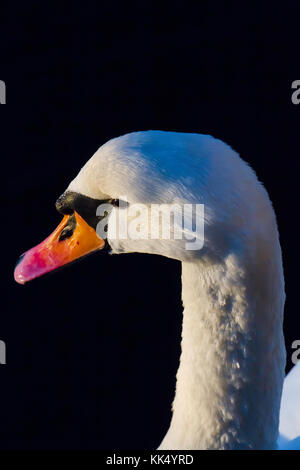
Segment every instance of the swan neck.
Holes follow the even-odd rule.
[[[177,374],[176,394],[173,404],[173,415],[170,428],[159,449],[271,449],[276,447],[281,392],[284,376],[285,352],[282,328],[282,319],[284,296],[280,263],[274,263],[269,266],[244,266],[237,257],[230,256],[222,263],[213,265],[202,262],[192,263],[182,262],[182,297],[184,307],[180,365]],[[274,294],[274,287],[278,289],[278,295]],[[263,282],[258,273],[264,277]]]

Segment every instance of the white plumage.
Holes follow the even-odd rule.
[[[267,193],[250,167],[225,143],[206,135],[156,131],[132,133],[109,141],[98,150],[67,188],[96,199],[126,197],[129,203],[157,204],[190,203],[201,203],[205,205],[205,240],[203,249],[196,251],[186,251],[185,240],[138,240],[110,239],[110,227],[108,238],[113,253],[138,252],[158,254],[180,260],[182,264],[182,298],[184,307],[181,356],[170,428],[159,449],[271,449],[277,446],[280,406],[285,364],[285,351],[282,325],[285,296],[281,253],[275,216]],[[296,367],[286,380],[281,415],[281,447],[288,446],[287,440],[300,436],[300,418],[299,414],[300,368]],[[296,406],[298,411],[291,417]]]

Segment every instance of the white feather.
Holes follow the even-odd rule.
[[[267,193],[252,170],[228,145],[207,135],[154,131],[132,133],[112,140],[103,145],[87,163],[67,188],[94,198],[127,196],[129,204],[137,203],[150,204],[197,203],[205,205],[205,242],[202,250],[186,251],[184,240],[134,240],[112,239],[108,236],[113,253],[138,252],[158,254],[182,260],[182,296],[184,308],[181,356],[170,428],[159,449],[263,449],[276,448],[277,444],[280,405],[285,365],[285,352],[282,325],[285,296],[281,254],[275,215]],[[293,439],[298,432],[300,420],[298,411],[297,424],[291,424],[293,431],[289,431],[289,419],[281,418],[285,437]],[[290,399],[289,378],[285,389],[284,408]],[[293,382],[293,390],[300,388]]]

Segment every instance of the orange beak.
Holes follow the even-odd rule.
[[[99,237],[94,229],[88,225],[82,217],[76,212],[71,216],[65,215],[61,222],[52,234],[41,243],[23,254],[20,259],[15,269],[14,275],[16,282],[23,284],[31,280],[56,269],[88,254],[96,250],[102,250],[105,246],[105,241]]]

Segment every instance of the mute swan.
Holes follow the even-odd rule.
[[[180,260],[182,264],[182,298],[184,307],[180,365],[177,374],[176,390],[170,427],[158,449],[272,449],[277,447],[280,408],[286,355],[282,327],[285,296],[281,253],[275,216],[267,193],[252,170],[228,145],[208,135],[155,131],[131,133],[111,140],[102,146],[85,165],[56,203],[57,210],[64,215],[62,222],[44,242],[22,255],[15,271],[15,280],[21,284],[95,250],[103,249],[113,254],[135,252],[158,254]],[[125,209],[119,204],[123,196],[127,198],[127,207],[135,204],[204,204],[205,235],[203,249],[187,250],[185,232],[181,238],[135,239],[112,235],[111,222]],[[299,411],[290,433],[288,418],[291,406],[300,410],[299,402],[287,389],[283,399],[281,422],[283,435],[280,441],[282,447],[292,445],[287,441],[300,435],[300,420]],[[96,214],[97,206],[103,202],[111,204],[106,242],[94,231],[101,217]],[[293,370],[292,390],[300,386],[300,366]],[[148,232],[148,220],[139,224]]]

